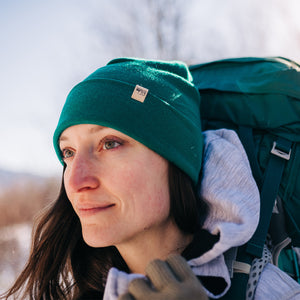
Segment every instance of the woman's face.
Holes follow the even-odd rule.
[[[67,128],[60,137],[60,147],[67,167],[64,174],[64,182],[67,195],[81,223],[83,236],[87,244],[94,247],[116,246],[133,241],[145,233],[162,231],[169,226],[172,221],[169,215],[170,209],[168,182],[168,164],[166,160],[142,144],[122,133],[113,129],[96,125],[83,124]]]

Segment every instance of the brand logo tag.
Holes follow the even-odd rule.
[[[145,99],[147,95],[148,91],[149,90],[143,87],[138,85],[136,85],[131,97],[131,98],[140,102],[144,102]]]

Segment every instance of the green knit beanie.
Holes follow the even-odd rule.
[[[58,158],[63,162],[59,145],[59,137],[65,129],[71,126],[81,124],[94,124],[112,128],[122,132],[143,144],[173,163],[189,175],[193,182],[197,183],[201,166],[203,142],[200,117],[200,95],[192,83],[192,77],[185,63],[174,61],[170,62],[129,58],[120,58],[111,61],[105,66],[97,70],[73,88],[69,94],[60,116],[58,124],[54,134],[54,145]]]

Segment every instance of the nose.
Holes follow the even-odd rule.
[[[67,193],[76,193],[95,189],[100,186],[100,181],[98,177],[96,172],[95,167],[92,162],[92,159],[86,156],[80,154],[76,154],[73,159],[73,160],[66,168],[64,175],[64,182]]]

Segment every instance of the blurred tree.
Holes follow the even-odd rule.
[[[292,45],[296,45],[298,40],[300,24],[292,7],[299,5],[296,0],[289,0],[290,6],[279,0],[267,0],[262,2],[258,0],[247,1],[229,0],[225,1],[213,0],[209,1],[201,0],[184,1],[180,0],[129,0],[125,2],[120,0],[111,0],[108,5],[95,5],[95,12],[89,21],[96,35],[94,42],[98,47],[98,53],[108,53],[109,58],[124,56],[132,56],[163,59],[178,59],[192,64],[224,58],[244,56],[286,56],[292,58],[299,54]]]
[[[142,0],[138,1],[132,0],[128,0],[125,5],[120,1],[113,1],[111,6],[108,8],[104,17],[95,21],[92,26],[97,33],[99,38],[101,47],[107,48],[107,50],[113,57],[124,56],[130,56],[156,58],[163,59],[179,59],[179,54],[182,40],[183,28],[186,12],[189,7],[184,0]]]
[[[180,46],[179,44],[181,35],[182,34],[183,10],[186,5],[183,5],[183,1],[177,0],[166,0],[162,1],[150,0],[146,0],[149,7],[153,26],[154,28],[153,35],[156,42],[157,54],[158,57],[167,58],[173,59],[178,57],[178,50]]]

